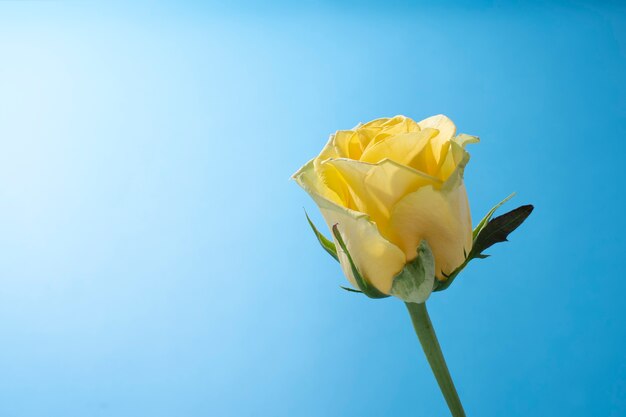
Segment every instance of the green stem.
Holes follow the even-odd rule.
[[[432,370],[453,417],[465,417],[465,414],[448,369],[433,327],[428,314],[425,303],[406,303],[416,333]]]

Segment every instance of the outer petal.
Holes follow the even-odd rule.
[[[456,131],[456,127],[452,121],[445,115],[436,115],[423,120],[418,123],[421,129],[432,128],[437,129],[438,134],[431,139],[428,151],[424,153],[424,162],[425,168],[421,168],[433,176],[449,151],[449,144]]]
[[[348,186],[352,197],[356,204],[356,210],[368,214],[377,225],[382,235],[389,238],[387,227],[391,209],[402,197],[426,185],[433,185],[439,188],[442,183],[437,179],[388,159],[384,160],[377,164],[372,164],[340,158],[341,159],[331,159],[322,163],[323,166],[331,165],[339,172]]]
[[[408,259],[415,257],[416,250],[422,239],[426,239],[431,248],[435,258],[436,277],[441,280],[445,280],[444,274],[448,275],[465,260],[465,253],[470,253],[472,242],[472,236],[471,217],[465,188],[462,182],[451,190],[442,189],[438,190],[430,186],[424,187],[413,193],[407,195],[393,209],[390,220],[390,228],[397,235],[393,240],[405,253]]]
[[[326,194],[330,191],[334,192],[335,199],[329,198],[341,206],[350,207],[354,205],[346,187],[338,173],[333,169],[325,169],[320,166],[322,161],[329,158],[337,158],[346,156],[340,146],[337,145],[337,134],[346,131],[339,131],[332,135],[318,156],[303,166],[293,177],[297,182],[297,176],[303,171],[314,168],[318,174],[323,186],[317,184],[316,187],[321,187],[320,194]]]
[[[456,127],[452,121],[446,116],[441,114],[439,115],[432,116],[419,122],[418,123],[421,129],[429,128],[433,128],[439,131],[438,135],[431,141],[433,151],[438,162],[441,158],[441,151],[445,144],[453,138],[456,132]]]
[[[315,174],[315,160],[310,160],[310,161],[293,174],[292,177],[304,190],[312,196],[315,195],[331,203],[342,206],[344,202],[340,195],[327,186],[323,180]]]
[[[320,209],[330,230],[334,224],[338,224],[339,230],[354,261],[362,275],[378,289],[389,295],[395,275],[401,271],[407,261],[404,253],[380,234],[375,224],[370,221],[369,216],[343,207],[327,198],[330,194],[324,190],[324,186],[315,172],[313,164],[310,162],[294,174],[294,178],[303,189],[308,192],[320,208]],[[347,257],[340,249],[338,255],[344,273],[352,285],[356,285]]]
[[[394,278],[403,268],[406,262],[406,257],[400,249],[382,237],[375,225],[366,215],[359,215],[352,210],[335,207],[327,208],[319,207],[330,229],[334,224],[338,224],[339,230],[354,261],[362,275],[379,290],[386,294],[390,294]],[[347,257],[342,251],[338,249],[338,256],[345,275],[354,286],[356,285]],[[334,241],[338,248],[338,242]]]
[[[470,157],[469,153],[464,148],[467,143],[479,143],[479,138],[477,137],[464,134],[460,134],[451,140],[449,146],[449,150],[443,160],[441,162],[436,177],[445,182],[444,187],[448,189],[454,188],[459,183],[462,181],[465,167],[469,161]]]

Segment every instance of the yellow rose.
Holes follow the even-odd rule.
[[[408,263],[416,258],[421,243],[425,240],[434,258],[434,275],[441,282],[463,263],[472,246],[472,226],[468,201],[463,179],[463,170],[470,157],[464,149],[465,144],[477,142],[478,138],[462,134],[455,137],[456,127],[450,119],[440,114],[418,122],[403,116],[377,119],[349,130],[338,131],[332,135],[320,155],[308,162],[293,177],[302,188],[307,191],[318,205],[329,229],[336,224],[354,264],[364,279],[384,294],[391,294],[394,279]],[[343,271],[351,283],[358,288],[351,265],[345,252],[338,249],[337,254]]]

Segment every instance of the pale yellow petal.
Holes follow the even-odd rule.
[[[463,148],[451,142],[448,146],[448,151],[445,156],[440,162],[440,166],[436,175],[440,180],[445,181],[449,178],[451,174],[455,171],[457,167],[463,160],[467,153]]]
[[[340,130],[335,133],[332,137],[332,142],[335,152],[335,157],[350,157],[350,142],[351,138],[355,135],[355,132],[351,130]],[[327,155],[319,155],[321,160],[327,159]]]
[[[456,127],[452,121],[446,116],[441,114],[439,115],[432,116],[419,122],[418,123],[421,129],[432,128],[438,130],[438,134],[431,139],[431,148],[435,165],[439,165],[439,163],[445,155],[448,149],[447,144],[454,136],[456,132]]]
[[[377,289],[386,294],[390,293],[393,279],[403,268],[406,261],[405,255],[399,248],[383,238],[377,229],[375,224],[370,221],[367,216],[341,207],[330,205],[324,205],[319,207],[330,229],[336,224],[359,271],[366,280],[374,285]],[[339,249],[338,256],[344,273],[354,287],[358,288],[346,255]],[[335,238],[335,243],[338,249],[338,243]]]
[[[320,160],[325,160],[329,158],[335,158],[344,157],[345,155],[340,154],[337,147],[335,143],[335,134],[330,135],[329,139],[320,153],[315,159],[317,165]]]
[[[350,195],[346,186],[337,172],[333,169],[326,169],[321,166],[321,162],[329,158],[337,158],[344,157],[344,151],[337,145],[336,134],[332,134],[319,155],[312,160],[315,173],[307,176],[311,181],[321,181],[325,187],[335,193],[338,198],[341,202],[340,205],[347,207],[352,207],[353,203],[351,200]],[[307,163],[301,170],[309,167]]]
[[[339,230],[354,261],[362,275],[378,289],[389,295],[394,276],[403,268],[406,261],[404,254],[399,248],[388,241],[380,234],[375,224],[371,222],[368,215],[343,207],[341,201],[333,191],[328,189],[318,176],[312,160],[292,176],[296,181],[313,199],[318,206],[330,230],[334,224],[338,224]],[[357,286],[346,256],[339,249],[338,256],[344,273],[353,286]],[[336,246],[340,248],[336,241]]]
[[[311,160],[297,171],[292,177],[305,191],[315,199],[317,198],[321,198],[337,205],[342,206],[345,204],[345,197],[340,195],[336,192],[328,187],[322,179],[316,172],[315,167],[314,160]]]
[[[442,114],[438,114],[427,118],[418,122],[417,122],[421,129],[428,128],[434,128],[440,131],[445,138],[450,139],[455,135],[456,131],[456,127],[454,123],[446,116]]]
[[[393,209],[390,220],[390,228],[397,235],[393,240],[404,252],[408,259],[412,259],[415,255],[416,250],[422,239],[426,239],[431,248],[435,258],[436,273],[437,279],[445,280],[444,274],[448,275],[465,260],[465,253],[470,253],[472,242],[472,233],[471,218],[465,186],[461,183],[458,187],[447,191],[435,189],[431,186],[422,187],[417,191],[407,195]]]
[[[386,117],[384,118],[375,119],[371,121],[364,124],[360,124],[355,127],[355,129],[363,128],[367,129],[368,128],[378,128],[389,121],[391,118]]]
[[[460,146],[464,148],[466,144],[475,144],[480,142],[480,141],[479,137],[462,133],[453,138],[453,141],[460,145]]]
[[[350,207],[357,211],[368,214],[374,222],[379,224],[386,221],[385,219],[389,217],[389,210],[376,194],[372,193],[369,189],[366,183],[366,179],[370,171],[374,165],[364,164],[357,161],[346,159],[332,159],[325,161],[322,165],[328,169],[334,169],[341,176],[349,191],[352,201],[354,201],[354,207]]]
[[[436,177],[443,181],[456,180],[455,178],[450,178],[456,176],[458,178],[462,179],[464,169],[470,158],[469,153],[464,148],[466,144],[471,144],[480,142],[478,137],[462,134],[461,134],[452,139],[448,145],[449,149],[442,161],[440,163]]]
[[[396,116],[392,118],[387,118],[377,119],[366,124],[357,126],[351,130],[341,130],[336,132],[331,138],[335,153],[334,157],[342,157],[358,160],[366,148],[379,141],[389,136],[421,130],[419,125],[411,119],[404,116]],[[319,158],[326,159],[332,156],[324,153]]]
[[[455,136],[456,132],[456,125],[446,116],[441,114],[439,115],[432,116],[417,123],[421,129],[430,128],[436,129],[440,132],[436,140],[441,144],[442,144],[450,140]]]
[[[382,131],[392,134],[396,134],[412,132],[421,130],[421,126],[416,122],[410,118],[403,116],[399,115],[390,119],[381,125]]]
[[[442,184],[439,180],[411,168],[386,159],[377,164],[372,164],[346,159],[331,159],[324,162],[323,165],[331,165],[337,169],[350,189],[353,198],[356,203],[356,210],[369,214],[381,229],[385,228],[389,217],[391,208],[395,205],[397,201],[407,194],[429,184],[438,186]]]
[[[390,159],[400,164],[412,167],[416,169],[420,170],[420,158],[424,149],[428,144],[430,139],[438,134],[436,129],[426,129],[415,132],[404,133],[389,137],[381,141],[366,149],[360,159],[362,162],[373,163],[377,163],[385,159]]]
[[[404,116],[396,116],[389,119],[379,119],[375,121],[376,123],[371,122],[362,126],[357,130],[368,138],[368,143],[365,150],[391,136],[400,134],[421,131],[420,126],[413,120]]]
[[[349,130],[336,132],[334,142],[335,140],[335,146],[338,152],[336,153],[342,157],[359,160],[364,150],[368,145],[371,139],[359,129],[355,131]]]

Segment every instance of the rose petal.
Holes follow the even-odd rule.
[[[320,209],[329,227],[336,224],[355,263],[363,277],[380,291],[386,294],[390,293],[393,279],[403,268],[406,262],[406,257],[402,251],[383,237],[378,230],[375,224],[371,222],[367,216],[335,205],[323,207],[320,204]],[[338,256],[344,273],[353,285],[357,287],[348,259],[343,251],[338,250]],[[339,247],[335,238],[335,244]]]
[[[314,160],[311,160],[292,175],[292,178],[311,196],[315,195],[334,204],[341,206],[345,204],[345,199],[344,197],[327,186],[321,178],[316,174]]]
[[[420,158],[422,156],[422,152],[428,144],[430,139],[437,135],[438,131],[434,129],[425,129],[425,130],[400,134],[394,136],[388,137],[381,141],[366,149],[360,159],[362,162],[373,163],[377,163],[385,159],[390,159],[400,164],[421,170],[422,166]]]
[[[478,137],[462,134],[460,134],[451,140],[448,146],[449,149],[444,158],[440,161],[440,165],[435,176],[446,183],[457,182],[463,179],[463,173],[465,167],[469,161],[470,157],[469,153],[464,148],[467,143],[471,144],[480,142]],[[448,185],[447,188],[453,187],[455,185]]]
[[[395,116],[394,118],[386,119],[379,119],[373,122],[371,122],[356,128],[360,133],[368,138],[368,143],[363,152],[374,145],[391,136],[405,133],[418,132],[421,130],[418,124],[411,119],[404,116]]]
[[[442,184],[439,180],[409,167],[397,163],[389,159],[384,160],[377,164],[373,164],[341,158],[328,160],[322,163],[323,166],[333,166],[340,174],[349,188],[353,199],[356,203],[356,210],[369,214],[376,223],[383,228],[389,217],[390,211],[397,201],[407,194],[429,184],[438,186]]]
[[[438,115],[432,116],[417,123],[421,129],[431,128],[436,129],[439,131],[437,135],[431,139],[430,146],[433,158],[429,163],[428,170],[427,172],[432,173],[435,167],[439,166],[440,162],[445,156],[448,150],[448,142],[454,137],[456,130],[456,126],[446,115]]]
[[[436,273],[437,279],[444,280],[443,274],[448,275],[465,260],[465,254],[471,250],[472,238],[471,217],[465,188],[462,183],[456,188],[446,191],[427,186],[409,194],[398,202],[392,211],[389,226],[395,236],[392,240],[402,249],[409,260],[415,256],[415,251],[422,239],[426,239],[435,257]]]
[[[330,230],[334,224],[338,224],[339,230],[354,261],[362,275],[378,289],[389,295],[394,276],[405,266],[406,258],[403,252],[396,246],[385,239],[378,230],[375,224],[370,221],[369,216],[343,207],[337,203],[338,199],[332,200],[333,194],[331,190],[327,190],[317,175],[312,160],[296,173],[293,177],[302,188],[309,193],[319,207]],[[345,275],[355,287],[356,285],[347,257],[342,251],[338,251],[338,256]]]

